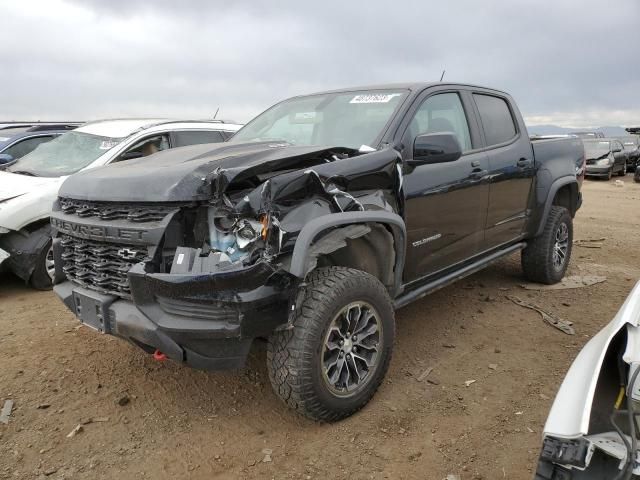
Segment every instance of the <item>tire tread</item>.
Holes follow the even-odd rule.
[[[313,351],[317,347],[318,335],[322,334],[326,320],[320,316],[335,307],[335,300],[340,298],[351,288],[363,286],[385,299],[393,315],[393,310],[387,290],[378,279],[364,272],[350,268],[333,266],[314,270],[307,276],[303,302],[294,317],[293,328],[276,332],[270,337],[267,352],[267,359],[269,378],[276,393],[289,407],[314,420],[332,422],[350,416],[365,405],[375,393],[381,382],[370,384],[366,395],[358,404],[347,410],[334,411],[323,404],[314,391],[311,379],[314,366]],[[383,364],[379,366],[382,378],[388,368],[391,357],[391,346],[387,345],[383,348],[390,350],[387,355],[382,355]]]

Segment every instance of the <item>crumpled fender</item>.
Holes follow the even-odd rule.
[[[571,366],[555,398],[544,428],[545,435],[561,438],[576,438],[587,434],[596,387],[606,353],[615,335],[624,328],[628,330],[627,344],[623,359],[628,364],[640,362],[640,330],[638,326],[640,319],[640,281],[633,289],[612,321],[588,342],[578,355]]]
[[[29,280],[36,266],[38,256],[51,237],[51,225],[48,222],[31,232],[21,231],[17,232],[13,232],[0,236],[0,247],[10,255],[3,264],[3,268],[5,263],[13,273],[25,281]]]

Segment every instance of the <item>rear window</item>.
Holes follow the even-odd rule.
[[[501,98],[493,96],[480,94],[474,94],[475,101],[478,108],[486,138],[487,146],[497,145],[508,141],[515,137],[517,130],[507,102]]]
[[[225,139],[219,131],[207,131],[201,130],[199,131],[181,131],[173,132],[174,142],[174,147],[178,147],[192,145],[223,142]]]

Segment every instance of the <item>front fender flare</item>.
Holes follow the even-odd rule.
[[[396,252],[396,256],[394,272],[394,286],[392,296],[399,294],[402,284],[402,277],[406,251],[406,227],[403,218],[397,214],[381,210],[379,211],[369,211],[345,212],[323,215],[308,222],[303,228],[297,238],[293,252],[290,267],[290,273],[299,278],[303,278],[306,274],[305,268],[307,255],[312,244],[319,234],[330,228],[349,224],[370,223],[379,223],[389,226],[393,235]]]

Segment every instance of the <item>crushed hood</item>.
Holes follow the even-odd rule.
[[[167,150],[144,158],[126,161],[77,173],[66,180],[60,189],[59,196],[83,200],[141,202],[183,202],[209,199],[212,192],[212,183],[225,186],[233,182],[262,182],[272,175],[325,163],[335,155],[357,155],[356,150],[339,147],[304,147],[272,142],[230,143],[197,145]]]
[[[32,192],[36,192],[40,189],[56,183],[60,180],[56,178],[35,177],[7,172],[0,172],[0,202]]]

